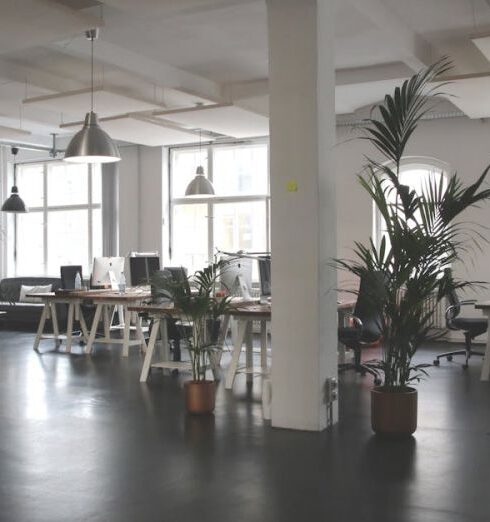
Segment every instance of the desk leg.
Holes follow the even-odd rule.
[[[220,366],[224,345],[225,344],[230,321],[230,315],[225,315],[223,318],[223,322],[218,339],[217,346],[219,347],[219,351],[216,355],[216,362],[218,366]]]
[[[129,343],[130,335],[131,317],[131,313],[126,305],[124,308],[124,329],[123,346],[122,357],[129,357]]]
[[[88,330],[83,313],[82,308],[81,310],[80,304],[77,304],[77,308],[78,312],[80,326],[81,328],[83,341],[86,343],[88,342],[89,334]]]
[[[261,368],[262,372],[267,372],[267,321],[261,319],[260,324],[260,328],[261,356]]]
[[[34,351],[38,352],[39,350],[39,345],[42,335],[43,334],[45,325],[48,314],[48,309],[50,305],[48,302],[45,302],[43,308],[40,319],[35,339],[33,347]]]
[[[161,349],[161,355],[162,361],[170,361],[170,354],[168,334],[168,326],[167,319],[159,319],[160,325]]]
[[[141,342],[141,347],[140,351],[145,354],[147,347],[146,343],[142,329],[141,322],[141,317],[139,316],[137,312],[133,312],[133,317],[136,328],[137,337]]]
[[[104,326],[104,335],[106,339],[110,339],[110,332],[111,320],[109,314],[109,305],[105,305],[103,306]]]
[[[87,344],[85,349],[85,353],[90,354],[92,351],[99,323],[101,316],[102,309],[103,305],[97,303],[91,329]]]
[[[225,385],[225,389],[232,389],[234,380],[237,370],[241,351],[243,342],[248,326],[248,320],[239,319],[237,321],[238,325],[237,330],[237,334],[235,338],[235,342],[232,354],[232,358],[226,374]]]
[[[160,325],[160,319],[155,319],[151,330],[147,348],[140,377],[140,382],[147,382],[148,377],[155,348],[156,340]]]
[[[55,339],[55,347],[58,348],[61,342],[59,338],[60,333],[59,330],[58,318],[57,317],[56,303],[50,303],[51,310],[51,314],[53,329],[53,331]]]
[[[487,344],[485,354],[483,359],[483,363],[481,373],[481,381],[489,381],[490,377],[490,329],[487,335]],[[488,314],[487,315],[490,322],[490,313]]]
[[[74,303],[70,301],[68,308],[67,326],[66,339],[66,351],[67,353],[71,353],[72,341],[73,330],[74,314]]]
[[[252,372],[254,367],[253,356],[253,322],[251,319],[248,323],[246,337],[246,368],[247,372],[246,375],[246,379],[247,383],[253,382],[253,374]]]

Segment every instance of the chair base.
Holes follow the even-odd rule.
[[[342,363],[338,365],[338,373],[342,373],[349,370],[354,370],[363,376],[367,373],[371,374],[374,378],[374,385],[380,385],[381,381],[376,371],[364,364],[360,363],[356,364],[357,363]]]
[[[472,350],[465,349],[463,350],[458,350],[444,353],[437,355],[433,362],[435,366],[440,366],[440,358],[446,357],[448,361],[452,361],[454,355],[465,355],[465,363],[462,365],[464,369],[468,369],[468,362],[472,355],[484,356],[484,353]]]

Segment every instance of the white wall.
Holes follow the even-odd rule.
[[[163,171],[164,151],[159,147],[128,146],[120,148],[121,158],[119,165],[119,255],[126,255],[131,251],[158,251],[162,256],[168,248],[163,246],[163,179]]]
[[[462,118],[455,118],[423,121],[413,136],[408,151],[408,155],[432,157],[447,163],[457,172],[465,183],[473,182],[490,162],[490,120],[472,120]],[[372,203],[358,183],[355,174],[359,172],[364,162],[364,153],[373,156],[374,152],[365,141],[351,139],[357,135],[347,127],[337,127],[336,163],[337,167],[338,247],[338,255],[342,257],[351,257],[354,240],[366,242],[372,232]],[[477,250],[472,254],[464,256],[464,261],[453,267],[456,276],[472,280],[490,281],[490,245],[480,241],[481,252]],[[464,217],[471,221],[480,223],[485,226],[490,226],[490,204],[484,204],[482,208],[469,210]],[[464,297],[468,299],[490,299],[490,286],[488,290],[467,292]],[[350,279],[343,273],[340,278],[340,286]],[[471,306],[464,313],[480,315]],[[490,229],[486,234],[490,240]],[[490,185],[490,176],[486,186]]]
[[[132,250],[139,250],[139,219],[140,197],[140,179],[139,146],[120,147],[121,160],[118,165],[119,169],[119,255],[126,255]]]

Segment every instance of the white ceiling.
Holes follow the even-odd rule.
[[[112,127],[116,138],[135,143],[194,142],[197,128],[238,138],[267,132],[268,96],[268,53],[266,8],[264,0],[106,0],[102,7],[94,0],[3,0],[0,24],[0,125],[33,133],[24,139],[46,143],[52,132],[69,134],[73,129],[59,124],[81,119],[88,103],[86,91],[90,84],[90,46],[83,34],[85,29],[102,24],[100,37],[95,46],[95,83],[102,88],[97,95],[97,107],[102,116],[119,116],[105,124]],[[454,59],[455,93],[452,103],[471,117],[490,117],[490,100],[485,94],[490,88],[490,6],[488,0],[338,0],[335,28],[336,60],[337,75],[336,110],[338,114],[350,113],[375,102],[414,71],[446,53]],[[163,117],[176,128],[162,127],[145,119],[154,109],[186,109]],[[192,106],[222,103],[222,108],[188,111]],[[68,95],[72,91],[83,91],[77,95]]]

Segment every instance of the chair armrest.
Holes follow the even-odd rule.
[[[452,318],[449,315],[453,309],[458,308],[462,306],[474,305],[476,302],[476,300],[465,300],[467,301],[463,301],[456,305],[452,305],[446,308],[445,315],[446,322],[450,322]]]
[[[344,313],[343,315],[344,321],[346,318],[350,318],[352,319],[355,326],[356,327],[362,330],[363,324],[360,318],[351,313]]]

